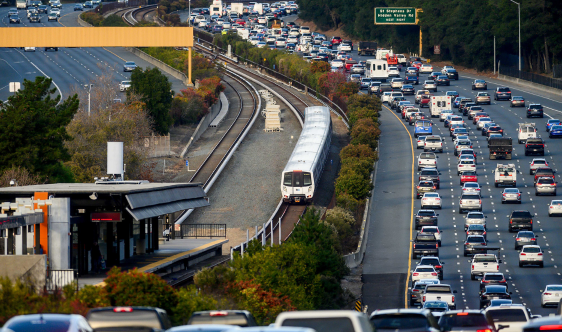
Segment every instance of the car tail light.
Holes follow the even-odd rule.
[[[520,238],[516,238],[516,241],[520,241]]]
[[[532,218],[530,221],[531,225],[533,222]]]
[[[416,244],[413,244],[413,248],[415,249],[416,248]]]
[[[552,295],[552,293],[543,293],[543,295]]]
[[[228,316],[228,312],[224,311],[213,311],[208,315],[213,316]]]
[[[484,283],[488,283],[491,281],[483,280],[480,282]]]
[[[499,264],[497,264],[497,271],[499,271]]]
[[[434,272],[430,274],[433,276],[437,276],[437,273]]]
[[[536,241],[536,238],[531,238],[531,241]]]
[[[472,265],[472,269],[474,269],[474,265]]]
[[[413,276],[419,276],[419,273],[415,272],[414,274],[413,272]]]
[[[440,198],[435,198],[435,200],[440,201]],[[532,224],[532,221],[531,222]]]
[[[435,268],[442,268],[442,265],[436,265]]]
[[[436,248],[438,248],[438,244],[436,242]],[[432,275],[433,275],[433,274],[432,273]]]
[[[433,185],[433,189],[436,189],[435,185],[434,187]]]
[[[133,312],[133,308],[129,307],[116,307],[112,310],[115,312]]]
[[[481,202],[483,201],[479,200],[479,204],[483,203]]]
[[[540,256],[543,256],[543,253],[539,253],[536,255]]]
[[[506,196],[505,192],[504,194],[503,192],[502,196]]]
[[[492,330],[490,329],[478,329],[480,330],[476,330],[476,332],[492,332]]]
[[[413,292],[419,292],[419,290],[417,289],[413,289]]]
[[[481,243],[481,245],[485,246],[487,244],[485,243]]]
[[[427,301],[426,300],[426,296],[423,296],[423,302]]]
[[[510,219],[510,224],[512,224],[512,219]]]
[[[452,301],[454,304],[455,300],[455,296],[452,296]]]
[[[456,314],[459,316],[466,316],[469,314],[466,312],[461,312]]]
[[[526,256],[526,253],[522,253],[519,255]]]

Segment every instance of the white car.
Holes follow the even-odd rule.
[[[119,84],[119,88],[121,92],[123,92],[127,90],[131,87],[131,81],[129,80],[127,81],[123,81]]]
[[[421,209],[431,208],[432,207],[440,209],[442,208],[442,202],[439,194],[437,193],[424,193],[424,194],[421,200]]]
[[[287,41],[287,43],[293,43],[297,44],[299,41],[298,37],[292,36],[288,36]]]
[[[193,21],[194,24],[198,24],[200,21],[205,20],[205,16],[201,15],[196,15],[193,20]]]
[[[272,43],[276,42],[276,37],[272,35],[268,35],[265,39],[266,42],[268,43]]]
[[[457,175],[460,175],[462,171],[468,171],[466,170],[472,171],[476,171],[476,165],[474,159],[460,159],[457,166]]]
[[[477,129],[482,129],[485,123],[492,123],[492,121],[491,119],[486,117],[483,117],[479,119],[476,125],[477,125]]]
[[[282,47],[286,46],[286,39],[284,38],[279,37],[275,42],[276,47],[277,46],[281,46]]]
[[[393,89],[398,88],[398,89],[402,87],[404,83],[404,79],[402,78],[393,78],[390,84]]]
[[[256,46],[259,48],[265,48],[267,45],[267,43],[263,41],[260,41]]]
[[[389,103],[391,98],[392,98],[392,92],[384,92],[382,96],[381,97],[381,102],[385,103],[383,102]]]
[[[347,43],[340,43],[342,44],[338,45],[337,50],[340,51],[351,52],[352,48],[351,50],[351,45]]]
[[[562,200],[552,200],[549,205],[548,213],[549,217],[552,217],[558,215],[562,215]]]
[[[432,73],[433,71],[433,66],[429,64],[422,64],[419,70],[420,73]]]
[[[201,27],[199,28],[204,27],[202,28],[206,27],[207,23],[207,22],[204,18],[202,21],[201,19],[198,23],[198,27]]]
[[[443,122],[444,122],[445,118],[449,115],[453,115],[453,111],[451,110],[442,110],[440,116],[440,121]]]
[[[539,245],[524,245],[521,250],[519,254],[519,267],[523,267],[525,265],[539,265],[540,268],[544,267],[543,257],[543,253]]]
[[[388,67],[387,72],[389,77],[398,77],[400,76],[400,72],[397,67],[391,66],[393,67]]]
[[[441,246],[441,231],[440,231],[438,226],[423,226],[420,232],[423,233],[433,233],[435,237],[438,242],[438,245]]]
[[[453,66],[447,66],[447,65],[443,67],[441,71],[442,74],[445,75],[447,74],[447,70],[451,69],[455,69],[454,68]]]
[[[477,224],[480,225],[484,225],[485,228],[486,226],[486,220],[487,216],[486,216],[481,212],[468,212],[465,218],[465,224],[464,228],[465,232],[468,229],[469,225],[473,225]]]
[[[468,193],[472,193],[481,194],[481,189],[480,185],[476,182],[465,182],[462,188],[462,192],[463,194]]]
[[[562,297],[562,285],[547,285],[544,290],[541,296],[541,303],[542,307],[546,307],[548,305],[558,305],[559,302]]]
[[[224,23],[224,19],[220,18],[216,20],[216,25],[222,26]]]
[[[225,29],[230,29],[232,28],[232,24],[229,22],[225,22],[222,24],[222,28]]]
[[[258,45],[258,44],[260,41],[258,37],[250,37],[250,43],[254,46]]]
[[[438,274],[434,267],[431,265],[417,265],[413,271],[412,270],[412,274],[411,281],[412,279],[412,284],[423,279],[438,279]]]
[[[53,8],[49,11],[52,13],[54,13],[58,16],[56,17],[60,17],[60,9],[58,8]]]
[[[260,24],[267,24],[267,19],[264,17],[258,17],[258,21],[256,21]]]
[[[424,148],[425,144],[425,140],[426,136],[424,135],[420,135],[419,137],[418,135],[417,142],[417,149],[421,149]]]
[[[34,47],[24,47],[24,51],[27,52],[35,52],[36,50],[36,48]]]
[[[342,60],[336,59],[331,61],[331,67],[336,68],[343,68],[344,66],[344,61]]]
[[[433,92],[437,92],[437,85],[435,81],[433,80],[425,80],[423,86],[424,89],[427,90],[432,90]]]
[[[298,37],[300,34],[299,30],[294,28],[290,30],[288,34],[289,36],[293,36]]]

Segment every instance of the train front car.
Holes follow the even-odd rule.
[[[329,108],[321,106],[313,106],[305,109],[305,118],[304,125],[296,145],[282,174],[281,181],[281,190],[284,202],[295,203],[310,202],[314,199],[314,194],[323,171],[326,160],[328,156],[331,142],[332,127]]]

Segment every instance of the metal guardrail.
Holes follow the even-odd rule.
[[[516,68],[510,67],[504,68],[506,67],[500,67],[499,74],[508,76],[528,81],[538,84],[558,89],[562,89],[562,79],[557,79],[537,74],[523,71],[520,71]]]
[[[221,237],[226,237],[226,231],[227,229],[226,224],[180,224],[180,231],[175,231],[175,238],[198,238],[202,237],[206,238]]]
[[[47,270],[47,273],[45,287],[46,291],[51,292],[58,290],[60,290],[65,286],[73,284],[74,281],[76,281],[76,287],[78,291],[78,274],[77,270],[69,269],[63,270]]]

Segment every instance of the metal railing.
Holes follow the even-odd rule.
[[[562,89],[562,79],[557,79],[537,74],[523,71],[519,71],[517,68],[511,67],[506,68],[500,68],[499,74],[521,79],[542,85],[558,89]]]
[[[180,239],[189,238],[201,238],[226,237],[226,231],[227,229],[226,224],[181,224],[180,227],[181,227],[179,231],[175,231],[175,238],[182,238]]]
[[[56,290],[61,290],[65,286],[73,284],[74,281],[76,281],[76,287],[78,291],[78,275],[77,271],[72,269],[58,270],[49,270],[48,268],[47,273],[45,287],[46,291],[52,292]]]

